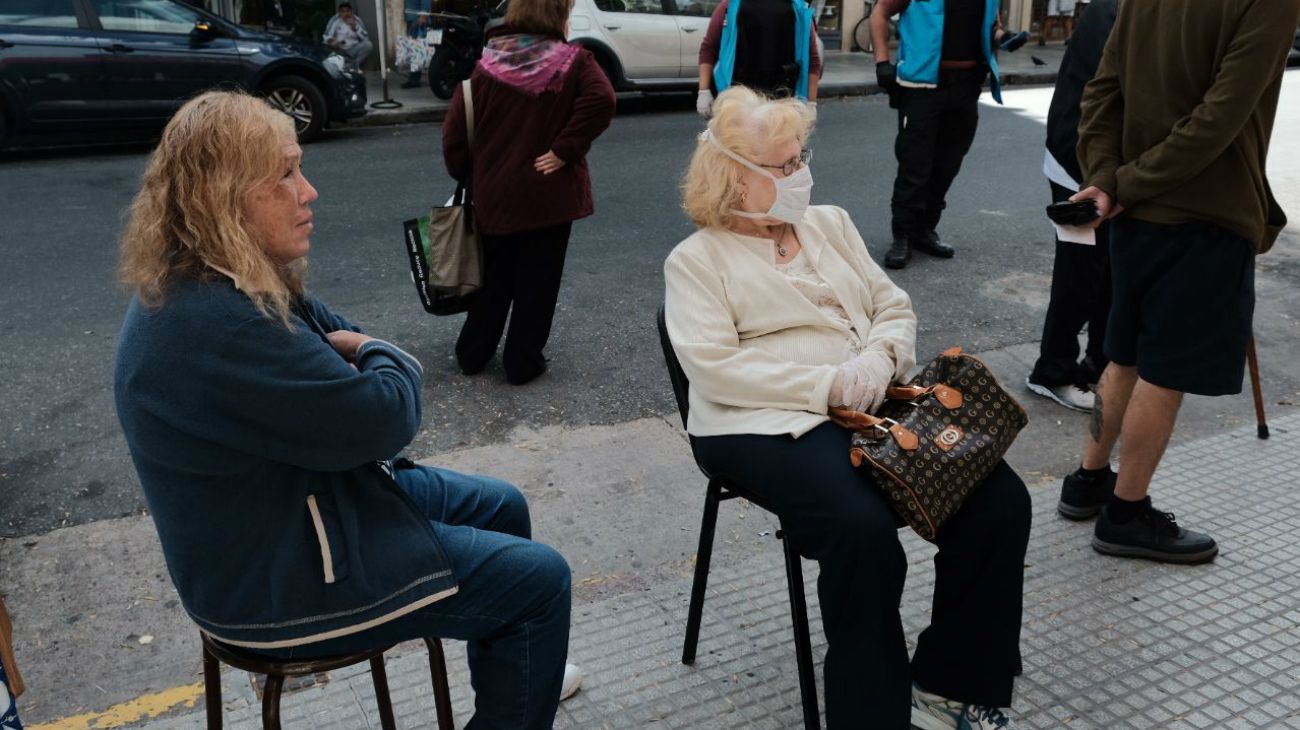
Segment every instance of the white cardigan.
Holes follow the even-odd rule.
[[[772,240],[738,235],[722,228],[702,229],[677,245],[665,261],[667,332],[690,383],[687,432],[697,436],[744,434],[789,434],[798,437],[827,421],[828,393],[846,351],[847,328],[826,316],[776,270]],[[866,348],[888,354],[896,364],[895,378],[901,378],[915,363],[916,322],[909,298],[869,256],[862,239],[845,211],[834,206],[813,206],[795,228],[805,255],[836,294]]]

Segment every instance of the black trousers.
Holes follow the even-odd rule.
[[[897,533],[902,523],[872,481],[849,463],[850,432],[828,422],[801,437],[754,435],[699,437],[693,440],[696,456],[710,473],[727,476],[752,491],[776,511],[786,533],[802,556],[820,562],[818,593],[828,645],[824,669],[827,727],[901,730],[909,727],[911,683],[953,700],[1001,707],[1010,706],[1014,678],[1020,671],[1019,639],[1021,624],[1024,560],[1030,523],[1030,498],[1021,480],[1004,461],[939,532],[932,619],[909,662],[899,608],[908,564]]]
[[[507,381],[524,384],[546,369],[543,351],[549,337],[558,296],[572,223],[566,223],[500,236],[483,236],[484,264],[484,285],[477,294],[456,343],[456,354],[459,366],[467,374],[477,373],[485,367],[495,353],[509,317],[503,360]]]
[[[978,101],[985,72],[982,68],[952,72],[942,71],[938,89],[905,88],[899,89],[898,128],[895,144],[895,153],[898,165],[891,204],[893,234],[895,238],[915,240],[936,229],[946,203],[945,198],[973,141],[978,123]]]
[[[1039,357],[1030,376],[1031,381],[1042,385],[1054,386],[1095,382],[1109,361],[1103,351],[1106,329],[1111,303],[1111,279],[1109,245],[1110,223],[1105,221],[1096,231],[1096,246],[1057,241],[1048,309],[1045,317]],[[1088,330],[1085,364],[1079,364],[1078,336],[1086,323]],[[1053,203],[1067,200],[1074,192],[1050,182]]]

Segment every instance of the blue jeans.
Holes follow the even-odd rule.
[[[457,593],[407,615],[361,633],[270,653],[288,659],[359,651],[379,645],[429,637],[467,640],[471,682],[476,694],[474,716],[467,727],[471,730],[551,729],[557,709],[567,653],[570,616],[571,570],[555,549],[532,540],[528,505],[519,490],[502,480],[419,466],[393,472],[396,480],[428,518],[450,560],[459,585]]]
[[[16,730],[23,730],[23,725],[18,715],[15,699],[3,666],[3,662],[0,662],[0,727]]]

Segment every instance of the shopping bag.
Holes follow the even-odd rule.
[[[436,315],[450,315],[467,311],[474,294],[483,284],[483,256],[481,243],[474,217],[471,188],[468,180],[458,185],[451,198],[442,206],[433,207],[429,215],[404,222],[404,241],[410,262],[412,277],[425,310]],[[475,115],[470,80],[462,81],[472,171]]]
[[[483,260],[481,242],[474,223],[472,204],[468,202],[465,188],[460,186],[445,206],[431,208],[430,215],[404,222],[404,236],[412,274],[423,309],[438,316],[461,313],[467,310],[473,296],[482,285],[482,268]]]

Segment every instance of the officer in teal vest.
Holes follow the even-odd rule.
[[[1008,52],[1021,47],[1029,34],[1003,32],[998,18],[999,0],[880,0],[872,11],[871,24],[879,85],[890,94],[890,105],[898,109],[899,123],[895,146],[898,167],[891,204],[893,241],[883,263],[890,269],[904,268],[914,249],[939,258],[952,258],[954,247],[941,242],[936,231],[948,191],[973,140],[978,122],[978,100],[985,77],[991,75],[992,98],[1001,103],[998,69],[994,51],[995,43]],[[888,44],[888,18],[900,13],[898,64],[890,63]]]

